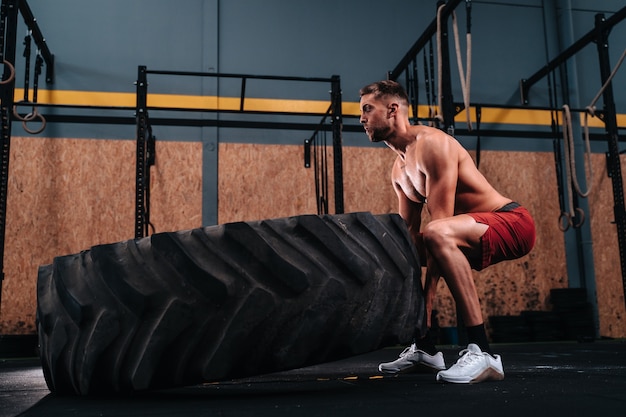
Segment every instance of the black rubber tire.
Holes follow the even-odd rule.
[[[323,216],[307,215],[251,222],[240,222],[176,232],[160,233],[141,239],[96,246],[77,254],[54,258],[53,264],[39,267],[37,290],[37,320],[42,366],[49,390],[59,394],[90,394],[127,393],[147,389],[168,388],[256,375],[322,363],[372,351],[393,344],[409,342],[423,302],[419,261],[403,220],[396,214],[349,213]]]

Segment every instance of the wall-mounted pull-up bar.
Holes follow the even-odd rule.
[[[609,18],[600,22],[598,26],[595,27],[542,68],[534,74],[527,78],[520,81],[520,86],[521,100],[523,104],[529,104],[528,92],[533,85],[558,67],[590,43],[597,41],[598,37],[600,36],[600,32],[608,32],[614,26],[626,17],[626,7],[624,7]]]
[[[608,144],[607,161],[607,172],[612,181],[614,204],[614,212],[619,248],[623,287],[626,295],[626,210],[621,170],[617,118],[612,86],[610,82],[611,68],[609,61],[609,33],[614,26],[626,18],[626,6],[607,19],[601,13],[595,16],[594,28],[577,41],[529,78],[521,80],[520,85],[521,99],[523,104],[528,104],[529,100],[528,94],[531,87],[538,81],[549,74],[590,43],[596,43],[598,53],[603,102],[603,109],[601,119],[605,125],[606,139]]]
[[[302,113],[286,112],[272,112],[250,111],[244,108],[247,81],[255,79],[260,80],[289,81],[330,83],[331,102],[328,113],[323,115],[322,123],[330,113],[333,139],[333,153],[335,212],[339,214],[344,212],[343,185],[342,136],[343,122],[340,77],[335,74],[330,78],[277,76],[267,75],[232,74],[227,73],[151,70],[144,66],[139,66],[138,70],[136,107],[137,149],[135,224],[135,238],[141,238],[147,236],[150,223],[149,200],[150,186],[149,171],[154,159],[154,137],[152,133],[153,120],[148,115],[149,110],[161,110],[195,112],[236,113],[303,115]],[[240,99],[238,110],[214,108],[210,109],[148,107],[147,102],[148,88],[148,78],[149,74],[156,75],[202,77],[238,79],[241,81],[240,90]],[[197,124],[201,126],[279,128],[281,124],[248,123],[244,121],[237,121],[229,123],[210,121]],[[174,120],[172,124],[177,125],[185,125],[183,120],[178,121]],[[313,129],[320,129],[319,125],[312,125]],[[309,116],[316,116],[312,112]]]

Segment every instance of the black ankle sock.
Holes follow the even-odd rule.
[[[467,333],[468,343],[473,343],[479,346],[482,351],[487,353],[492,354],[485,330],[484,323],[479,325],[466,327]]]
[[[416,348],[425,352],[430,355],[435,355],[438,351],[435,345],[431,332],[427,331],[423,337],[417,331],[414,338],[414,341]]]

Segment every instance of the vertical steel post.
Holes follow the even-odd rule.
[[[147,223],[145,218],[146,210],[145,202],[146,192],[146,182],[147,158],[146,146],[147,140],[147,81],[146,66],[138,66],[138,76],[136,88],[137,92],[136,105],[136,193],[135,216],[135,238],[138,239],[147,235]]]
[[[610,82],[603,91],[603,118],[608,141],[607,168],[608,175],[612,180],[614,203],[614,213],[617,232],[622,278],[625,296],[626,296],[626,213],[624,201],[624,194],[618,143],[618,131],[615,105],[612,85]],[[609,28],[603,28],[605,20],[604,14],[597,14],[595,17],[595,26],[598,32],[596,43],[599,57],[601,84],[603,86],[610,76],[612,70],[610,66],[609,57],[608,42]]]
[[[335,197],[335,213],[340,214],[344,213],[343,182],[342,151],[342,95],[340,83],[340,77],[334,74],[331,78],[331,118],[333,138],[334,195]]]
[[[1,162],[0,171],[0,304],[1,306],[2,283],[4,279],[4,258],[6,227],[6,210],[8,194],[8,185],[10,150],[11,132],[11,116],[14,99],[15,81],[14,70],[12,71],[9,65],[14,67],[16,51],[18,4],[19,0],[2,0],[1,4],[4,21],[2,25],[3,31],[1,35],[3,41],[1,45],[4,70],[0,87],[0,122],[1,126],[0,139],[0,158]]]
[[[448,17],[442,15],[441,28],[441,68],[442,74],[441,81],[442,85],[441,86],[442,95],[441,100],[441,110],[443,118],[443,123],[442,130],[454,137],[455,126],[454,124],[455,106],[452,93],[450,64],[448,38]],[[444,3],[446,2],[438,2],[438,6]]]

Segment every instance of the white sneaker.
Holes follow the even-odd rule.
[[[447,370],[439,371],[436,377],[437,381],[442,381],[454,383],[463,383],[468,384],[481,382],[491,380],[504,380],[504,375],[501,358],[498,354],[493,356],[488,353],[484,352],[475,344],[469,344],[467,348],[460,352],[458,361],[451,367]]]
[[[392,374],[405,373],[423,371],[429,371],[433,372],[445,369],[445,364],[442,352],[438,352],[434,355],[430,355],[423,351],[416,348],[415,344],[412,345],[404,349],[404,351],[400,354],[398,359],[392,362],[382,363],[379,366],[379,371],[383,373]]]

